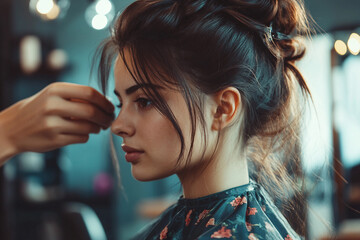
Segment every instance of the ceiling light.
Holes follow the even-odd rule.
[[[29,3],[29,8],[30,12],[38,16],[42,19],[47,21],[51,20],[59,19],[64,18],[70,6],[70,0],[30,0]]]
[[[53,0],[39,0],[36,5],[36,10],[41,14],[46,14],[50,12],[54,5],[54,4]]]

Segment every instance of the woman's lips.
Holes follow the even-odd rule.
[[[127,162],[135,163],[140,157],[140,156],[145,152],[128,146],[124,144],[123,143],[122,148],[125,153],[126,151],[125,158]]]
[[[126,161],[131,163],[135,163],[140,157],[140,155],[144,152],[132,152],[130,153],[126,153],[125,156]]]

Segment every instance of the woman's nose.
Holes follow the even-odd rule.
[[[121,110],[119,114],[115,120],[113,122],[111,126],[111,131],[115,134],[122,137],[126,137],[131,136],[135,133],[135,129],[132,121],[130,120],[132,119],[125,111]]]

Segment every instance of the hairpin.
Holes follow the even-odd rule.
[[[274,40],[287,40],[291,39],[291,36],[289,35],[284,34],[280,32],[274,30],[273,27],[273,23],[271,22],[269,27],[265,27],[265,31],[266,35],[268,41],[271,42]]]

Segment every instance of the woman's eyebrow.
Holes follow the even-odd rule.
[[[135,92],[139,89],[146,88],[150,88],[163,89],[163,87],[158,85],[146,83],[144,84],[137,84],[130,87],[125,90],[126,95],[130,95]],[[115,88],[114,92],[116,96],[120,97],[120,94]]]

